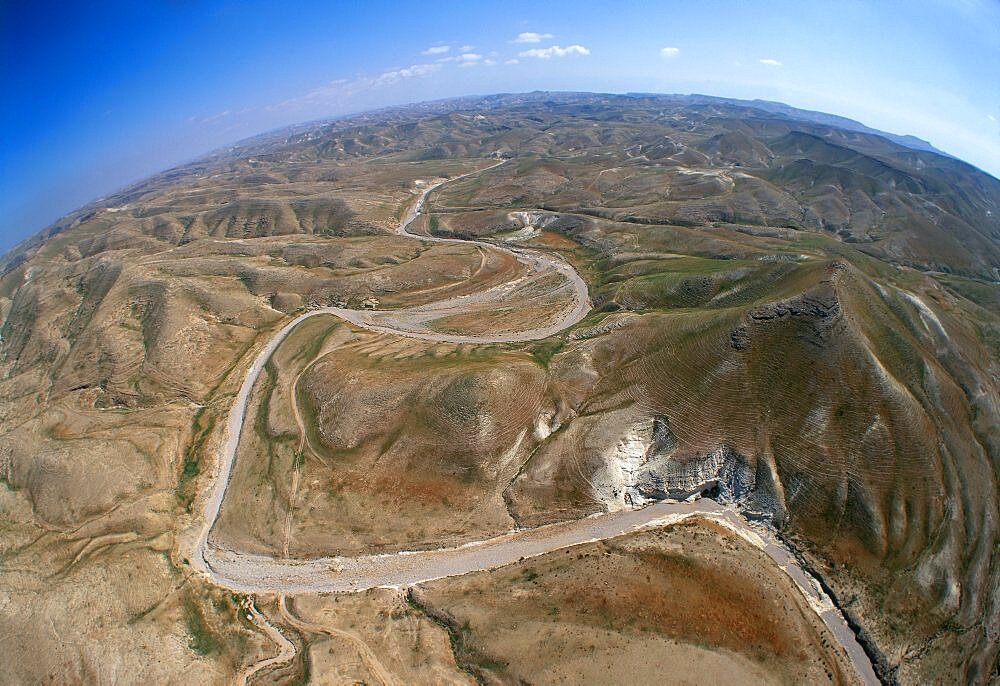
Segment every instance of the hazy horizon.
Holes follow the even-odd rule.
[[[752,7],[713,2],[705,6],[594,8],[557,3],[543,7],[511,2],[500,13],[487,6],[415,8],[393,1],[362,9],[308,5],[280,9],[261,3],[158,3],[142,8],[112,2],[93,9],[55,4],[3,10],[3,52],[9,97],[2,113],[7,138],[0,155],[0,251],[5,251],[73,209],[146,177],[248,137],[300,123],[349,115],[384,107],[465,96],[541,90],[623,93],[701,94],[750,100],[761,99],[846,117],[895,135],[912,135],[991,174],[1000,176],[1000,87],[990,75],[1000,61],[1000,4],[987,0],[939,0],[907,5],[848,2],[835,7],[807,8],[788,2],[770,2]],[[397,18],[373,27],[371,15]]]

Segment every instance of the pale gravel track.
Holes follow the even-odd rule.
[[[752,527],[733,510],[706,499],[690,502],[658,502],[641,509],[604,513],[579,520],[519,531],[453,548],[352,557],[329,557],[307,560],[281,559],[229,550],[209,543],[209,535],[218,516],[232,473],[249,397],[256,380],[274,351],[296,326],[310,317],[329,314],[371,331],[439,342],[480,344],[522,342],[547,338],[581,321],[591,309],[586,284],[575,270],[560,258],[533,250],[501,247],[488,242],[417,235],[406,230],[422,210],[428,195],[440,186],[505,164],[501,162],[427,187],[403,217],[397,233],[417,240],[471,244],[508,253],[536,272],[554,271],[563,275],[574,290],[574,306],[553,323],[531,330],[479,335],[444,334],[420,327],[421,315],[429,319],[463,303],[459,298],[401,311],[361,311],[335,307],[319,308],[302,314],[280,329],[265,345],[250,366],[229,414],[223,448],[214,484],[201,509],[201,525],[189,562],[214,584],[241,593],[279,593],[356,592],[374,588],[401,588],[437,579],[501,567],[524,559],[583,543],[608,539],[638,530],[667,526],[697,515],[715,520],[766,552],[778,566],[787,573],[843,647],[862,684],[874,685],[879,683],[870,662],[841,614],[813,577],[804,571],[783,544],[760,527]],[[267,665],[287,661],[284,643],[291,645],[277,630],[282,652]],[[502,286],[472,297],[480,302],[490,297],[489,292],[505,292]],[[415,323],[403,323],[400,316],[416,313]]]
[[[347,641],[355,648],[366,667],[384,686],[396,686],[396,681],[391,673],[381,662],[365,641],[358,635],[348,631],[319,625],[300,619],[288,608],[286,596],[281,595],[279,599],[279,610],[283,619],[290,625],[303,632],[324,634],[334,638],[339,638]]]
[[[277,655],[261,660],[246,667],[238,673],[235,681],[240,686],[246,686],[249,682],[253,675],[272,666],[286,663],[291,661],[296,653],[294,644],[290,641],[257,610],[253,599],[250,599],[245,606],[251,621],[279,646],[279,651]]]

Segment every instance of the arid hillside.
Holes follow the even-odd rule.
[[[852,682],[846,659],[789,579],[762,554],[706,520],[559,551],[497,570],[430,582],[415,589],[338,595],[238,594],[214,586],[190,564],[191,541],[216,473],[231,406],[258,351],[296,316],[324,306],[375,312],[405,332],[416,307],[426,331],[473,336],[545,327],[571,302],[565,274],[534,274],[526,255],[549,255],[583,276],[592,308],[582,321],[546,339],[524,342],[440,342],[359,326],[325,313],[303,321],[281,343],[251,390],[232,477],[210,540],[224,550],[291,560],[435,549],[669,498],[714,496],[775,533],[822,582],[885,683],[990,682],[1000,671],[1000,181],[952,158],[778,111],[704,97],[533,93],[435,102],[261,135],[133,186],[67,216],[0,259],[0,601],[13,682],[146,680],[224,683],[249,674],[251,683],[314,681],[553,683],[617,674],[649,679],[635,661],[647,653],[724,682]],[[395,230],[422,190],[472,171],[432,192],[406,237]],[[294,658],[252,669],[277,651],[267,621],[294,646]],[[541,645],[562,656],[552,667]],[[439,236],[483,243],[434,242]]]

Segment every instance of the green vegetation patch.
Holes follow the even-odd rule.
[[[407,596],[407,601],[412,608],[427,617],[447,631],[455,660],[459,667],[474,677],[479,684],[494,683],[497,676],[507,675],[507,663],[498,660],[482,652],[477,648],[473,630],[468,621],[458,624],[454,618],[446,614],[437,612],[421,603],[411,591]]]
[[[193,441],[185,452],[180,475],[175,491],[178,498],[187,511],[190,512],[194,496],[192,482],[200,472],[200,455],[205,442],[215,426],[216,419],[213,415],[206,417],[205,408],[200,408],[195,416],[192,427]]]
[[[208,624],[201,608],[197,603],[189,599],[183,604],[183,617],[186,629],[189,635],[188,645],[197,654],[205,656],[222,652],[224,646],[221,640],[213,631]]]
[[[964,298],[986,309],[995,314],[1000,315],[1000,284],[966,278],[958,276],[938,274],[934,277],[950,290]]]
[[[552,358],[566,346],[566,339],[562,337],[553,339],[548,339],[532,345],[528,350],[532,356],[538,363],[542,367],[547,369]]]

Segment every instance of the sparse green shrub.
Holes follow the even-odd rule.
[[[184,621],[189,637],[188,645],[196,653],[203,656],[221,652],[223,647],[222,643],[208,625],[201,609],[194,601],[187,601],[184,605]]]

